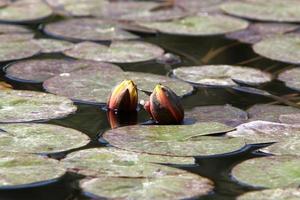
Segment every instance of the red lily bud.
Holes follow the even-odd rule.
[[[137,88],[133,81],[129,80],[125,80],[122,82],[114,88],[109,98],[107,105],[108,105],[108,109],[113,110],[122,111],[126,111],[130,112],[132,111],[136,111],[138,100],[138,95]]]
[[[156,120],[159,124],[176,124],[181,123],[184,117],[184,110],[179,97],[169,88],[165,86],[159,85],[157,85],[152,93],[150,97],[150,101],[145,103],[144,107],[146,111],[148,111],[152,118]]]

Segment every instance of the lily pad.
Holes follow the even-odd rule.
[[[276,189],[271,189],[259,191],[249,192],[245,194],[238,197],[237,200],[254,200],[252,199],[261,200],[275,200],[273,199],[280,200],[296,200],[300,199],[300,189],[294,188],[287,188],[281,189],[283,188],[280,188]]]
[[[7,33],[3,34],[0,34],[0,41],[1,43],[10,42],[26,41],[30,40],[34,38],[34,34],[32,33]]]
[[[237,85],[236,82],[245,83],[249,85],[257,85],[262,84],[268,82],[272,79],[270,74],[257,69],[246,67],[235,66],[225,65],[206,65],[202,66],[182,67],[173,70],[174,75],[178,78],[185,81],[195,84],[211,86],[228,87]]]
[[[80,185],[86,195],[95,197],[99,197],[107,199],[118,199],[122,200],[129,199],[133,200],[142,199],[146,200],[159,199],[171,200],[176,199],[188,199],[193,197],[197,197],[202,195],[206,195],[212,191],[212,186],[210,182],[206,179],[192,174],[187,175],[171,176],[165,176],[157,178],[127,178],[105,177],[96,178],[91,180],[86,181],[82,181]]]
[[[56,181],[64,175],[66,171],[63,167],[59,165],[58,161],[51,159],[45,158],[37,155],[16,153],[6,152],[0,152],[0,189],[9,189],[24,188],[29,187],[35,185],[41,185]]]
[[[155,125],[151,126],[128,126],[110,130],[104,133],[103,137],[112,145],[119,148],[131,151],[162,155],[177,156],[200,156],[198,155],[207,156],[217,154],[223,154],[238,150],[244,146],[244,141],[239,138],[218,137],[202,136],[213,134],[231,131],[232,128],[216,122],[212,122],[210,123],[200,123],[192,125],[179,125],[159,126]]]
[[[287,70],[279,74],[278,79],[279,80],[283,81],[287,87],[288,87],[295,90],[300,91],[300,68],[293,68],[288,70]]]
[[[21,90],[0,90],[0,122],[26,122],[38,120],[45,120],[57,118],[61,118],[76,111],[76,107],[69,99],[46,93],[29,91]]]
[[[246,184],[258,187],[274,188],[291,187],[295,187],[295,188],[299,186],[300,178],[300,173],[299,175],[300,167],[300,157],[293,155],[289,156],[273,156],[260,158],[256,158],[245,161],[233,168],[232,174],[237,180]]]
[[[153,177],[163,175],[163,174],[156,173],[158,169],[166,170],[166,173],[178,173],[178,171],[171,168],[165,167],[158,165],[154,165],[154,163],[183,164],[194,164],[194,159],[191,157],[175,157],[155,155],[135,153],[111,147],[107,148],[96,148],[83,150],[71,153],[66,158],[61,161],[62,165],[72,171],[88,176],[94,176],[135,177]]]
[[[220,13],[220,5],[229,0],[207,0],[203,1],[195,0],[175,0],[175,5],[179,6],[191,12],[196,12],[212,13]]]
[[[60,152],[81,147],[89,143],[90,141],[88,136],[78,131],[73,129],[60,126],[47,124],[21,123],[13,123],[9,124],[0,124],[0,130],[1,128],[0,136],[1,150],[6,151],[15,152],[38,153],[53,153]]]
[[[99,71],[114,72],[123,72],[118,66],[111,64],[99,62],[92,61],[78,60],[52,59],[32,59],[28,60],[20,61],[10,64],[5,68],[6,76],[11,79],[20,81],[24,82],[41,83],[46,80],[54,76],[58,75],[62,77],[68,77],[70,72],[77,70],[84,69],[90,67],[96,67]]]
[[[68,76],[56,76],[45,81],[43,85],[46,90],[52,93],[57,94],[68,97],[74,100],[89,103],[94,103],[99,104],[106,103],[108,97],[113,87],[118,84],[125,79],[131,79],[137,84],[138,88],[148,91],[152,91],[154,87],[157,83],[161,83],[168,86],[176,92],[180,96],[190,93],[194,88],[188,84],[177,81],[164,76],[157,75],[145,73],[133,72],[114,72],[101,70],[95,67],[88,67],[88,68],[75,71],[68,74]],[[140,93],[139,100],[145,100],[150,97],[144,95]],[[64,85],[64,87],[60,86]]]
[[[299,113],[291,114],[280,115],[279,117],[279,121],[283,123],[292,124],[300,124],[300,111]]]
[[[24,26],[19,25],[7,24],[0,24],[0,32],[1,34],[14,33],[31,33],[31,31],[27,28]]]
[[[247,29],[227,34],[226,35],[227,38],[231,39],[235,39],[241,42],[246,43],[253,44],[258,42],[263,39],[279,34],[283,34],[295,30],[300,27],[297,25],[292,24],[276,23],[252,23]]]
[[[73,44],[67,41],[58,40],[52,39],[38,39],[33,41],[35,42],[39,45],[41,49],[41,53],[56,53],[61,52],[65,50],[69,49],[73,47]]]
[[[77,44],[71,49],[64,51],[64,54],[71,57],[80,59],[99,61],[117,63],[128,63],[141,62],[151,60],[163,55],[164,50],[157,46],[152,44],[138,41],[114,41],[108,48],[107,46],[91,42],[84,42]]]
[[[51,36],[70,40],[74,40],[78,41],[79,40],[100,41],[121,40],[136,39],[139,37],[135,35],[121,29],[114,23],[98,19],[88,18],[82,18],[78,19],[70,19],[51,23],[46,25],[44,29],[45,33]]]
[[[0,8],[0,21],[8,22],[23,23],[27,23],[36,22],[48,17],[52,15],[52,10],[47,4],[42,1],[38,0],[23,0],[21,1],[16,1],[3,8]]]
[[[248,118],[248,114],[244,111],[238,108],[234,107],[230,105],[217,105],[213,106],[202,106],[196,107],[189,111],[185,112],[185,116],[186,118],[190,118],[196,120],[196,122],[218,122],[223,123],[229,126],[233,126],[234,127],[245,122]]]
[[[245,0],[247,1],[235,2],[229,2],[222,5],[221,8],[226,12],[232,15],[251,19],[256,20],[267,21],[290,22],[300,22],[300,15],[299,11],[300,7],[300,2],[297,0],[263,0],[265,1],[257,0]]]
[[[298,45],[300,42],[300,34],[288,34],[284,35],[279,35],[268,38],[261,41],[257,43],[253,46],[253,50],[258,54],[262,56],[270,59],[279,61],[284,62],[296,64],[300,64],[300,46]]]
[[[248,109],[247,111],[249,115],[249,121],[253,121],[260,120],[274,122],[280,122],[280,120],[279,119],[281,115],[292,114],[300,113],[300,110],[296,108],[288,106],[275,105],[261,104],[257,104]]]
[[[156,30],[163,33],[178,35],[198,36],[213,35],[224,34],[226,33],[244,29],[248,27],[248,22],[243,20],[223,15],[200,15],[196,16],[192,16],[179,19],[171,21],[159,22],[139,22],[138,24],[145,27]]]

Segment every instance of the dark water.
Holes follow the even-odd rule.
[[[171,68],[175,68],[179,66],[186,66],[206,64],[241,64],[271,72],[274,74],[289,66],[285,64],[268,60],[260,57],[254,54],[250,46],[229,40],[223,37],[184,37],[164,35],[143,35],[144,40],[161,46],[169,52],[179,55],[182,59],[181,63],[170,66],[160,64],[154,61],[142,63],[121,65],[124,70],[139,71],[165,75]],[[197,165],[183,166],[175,166],[209,178],[215,182],[215,188],[214,193],[198,199],[235,199],[235,197],[247,191],[256,189],[238,183],[230,177],[230,169],[236,164],[242,161],[254,157],[265,156],[257,150],[265,145],[247,146],[243,149],[237,152],[223,156],[205,157],[197,157]],[[41,200],[86,200],[91,199],[81,194],[77,188],[76,181],[78,177],[68,174],[57,182],[38,187],[16,190],[0,191],[0,199]],[[245,109],[254,104],[272,102],[275,100],[251,94],[241,93],[228,89],[198,88],[193,94],[183,98],[183,102],[186,110],[190,109],[196,106],[209,105],[217,105],[230,104],[240,108]],[[81,149],[105,145],[98,141],[99,135],[110,128],[107,120],[106,113],[100,106],[77,104],[79,110],[74,114],[62,119],[49,121],[51,123],[61,125],[79,130],[89,135],[92,140],[90,144]],[[279,96],[294,93],[277,80],[260,87]],[[41,91],[43,90],[40,84],[25,84],[6,79],[1,71],[1,79],[13,85],[15,89],[24,89]],[[144,122],[149,118],[142,109],[138,114],[138,123]],[[37,28],[40,26],[31,26],[36,32],[38,37],[47,37]],[[63,55],[58,54],[39,55],[34,57],[63,57]],[[63,158],[68,152],[50,156],[56,158]],[[213,55],[208,52],[215,52],[219,52]],[[3,66],[8,63],[2,63]]]

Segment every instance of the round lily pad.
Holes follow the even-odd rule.
[[[163,33],[179,35],[198,36],[223,34],[247,28],[248,22],[243,20],[223,15],[199,15],[197,16],[192,16],[179,19],[171,21],[159,22],[139,22],[138,24],[145,27],[156,30]]]
[[[23,40],[21,41],[10,41],[4,42],[6,41],[0,41],[0,62],[3,62],[8,61],[21,59],[31,57],[36,54],[39,53],[40,49],[40,47],[31,40]]]
[[[194,159],[191,157],[175,157],[155,155],[136,153],[115,148],[111,147],[107,148],[96,148],[83,150],[71,153],[66,158],[61,161],[62,165],[72,171],[88,176],[120,176],[125,177],[147,177],[158,176],[157,169],[167,170],[166,173],[179,173],[170,168],[162,167],[159,165],[154,165],[153,163],[183,164],[194,164]]]
[[[256,158],[245,161],[233,168],[232,174],[237,180],[246,184],[258,187],[274,188],[291,187],[295,187],[295,188],[299,186],[300,176],[299,172],[300,170],[300,157],[293,155],[291,156],[273,156],[260,158]]]
[[[188,199],[193,197],[197,197],[202,195],[206,195],[212,191],[212,186],[210,182],[206,179],[192,174],[187,175],[171,176],[165,176],[157,178],[126,178],[106,177],[102,177],[93,179],[86,181],[81,182],[80,186],[85,194],[89,196],[95,197],[99,197],[107,199],[128,199],[135,200],[142,199],[146,200],[159,199],[171,200],[176,199]]]
[[[299,47],[300,39],[300,34],[288,34],[284,35],[279,35],[268,38],[261,41],[257,43],[253,46],[253,50],[258,54],[262,56],[270,59],[279,61],[284,62],[296,64],[300,64],[300,45]]]
[[[247,29],[227,34],[226,35],[227,38],[231,39],[235,39],[241,42],[246,43],[253,44],[258,42],[266,38],[279,34],[283,34],[297,29],[299,26],[293,24],[277,23],[253,23],[249,25]]]
[[[76,111],[76,107],[69,99],[46,93],[29,91],[21,90],[0,90],[0,122],[25,122],[39,120],[44,120],[64,117]]]
[[[235,66],[225,65],[205,65],[203,66],[181,67],[173,70],[174,75],[178,78],[185,81],[195,84],[205,85],[210,86],[217,86],[222,87],[226,86],[228,87],[238,85],[234,82],[238,82],[245,83],[251,85],[257,85],[262,84],[268,82],[272,79],[270,74],[257,69],[246,67]]]
[[[196,120],[196,122],[218,122],[223,123],[229,126],[233,126],[234,127],[245,122],[248,118],[248,114],[244,111],[238,108],[234,107],[230,105],[217,105],[213,106],[202,106],[196,107],[189,111],[185,112],[185,116],[186,118],[190,118]]]
[[[290,88],[295,90],[300,91],[300,68],[294,68],[287,70],[279,74],[278,79],[284,82],[286,86]]]
[[[81,18],[79,19],[70,19],[52,23],[46,25],[44,29],[45,33],[52,36],[65,39],[74,40],[104,41],[117,40],[121,40],[136,39],[139,37],[135,35],[118,28],[116,24],[98,19],[88,18]]]
[[[78,131],[73,129],[55,125],[46,124],[24,123],[26,124],[18,123],[13,123],[9,124],[0,124],[0,130],[1,128],[0,136],[1,150],[13,152],[39,153],[53,153],[60,152],[84,146],[85,145],[90,142],[89,137],[86,135]]]
[[[200,123],[192,125],[187,125],[151,126],[128,126],[115,129],[105,132],[103,137],[112,145],[116,147],[131,151],[162,155],[177,156],[207,156],[227,153],[238,150],[244,146],[244,141],[240,138],[217,137],[203,136],[206,135],[220,133],[232,130],[232,128],[216,122],[212,122],[210,123]]]
[[[45,158],[37,155],[16,153],[6,152],[0,152],[0,189],[12,189],[30,187],[30,186],[46,184],[50,182],[56,181],[64,175],[66,171],[64,168],[59,165],[58,161],[51,159]]]
[[[80,59],[99,61],[117,63],[129,63],[146,61],[151,60],[163,55],[164,50],[157,46],[152,44],[138,41],[114,41],[108,48],[107,46],[91,42],[84,42],[77,44],[71,49],[64,51],[64,54],[71,57]]]
[[[38,39],[33,41],[35,42],[39,45],[41,49],[41,53],[56,53],[61,52],[65,50],[69,49],[73,47],[73,44],[67,41],[58,40],[52,39]]]
[[[95,67],[90,67],[72,72],[71,72],[66,76],[56,76],[45,81],[43,85],[46,90],[52,93],[57,94],[68,97],[74,100],[89,103],[95,103],[97,104],[106,103],[108,97],[113,87],[118,84],[125,79],[131,79],[137,84],[138,88],[148,91],[152,91],[156,84],[161,83],[168,86],[173,90],[180,96],[190,93],[194,88],[188,84],[174,80],[164,76],[157,75],[145,73],[133,72],[115,72],[100,70]],[[140,91],[139,96],[139,100],[145,100],[150,97],[144,95]],[[64,85],[64,87],[60,86]]]
[[[294,188],[287,188],[281,189],[283,188],[278,188],[276,189],[271,189],[259,191],[249,192],[245,194],[238,197],[237,200],[254,200],[252,199],[261,200],[296,200],[300,199],[300,189]]]
[[[249,117],[249,121],[253,121],[260,120],[274,122],[280,122],[279,118],[280,118],[281,115],[292,114],[300,113],[300,110],[296,108],[288,106],[274,105],[262,104],[258,104],[251,107],[247,110]]]
[[[38,0],[23,0],[21,1],[16,1],[3,8],[0,8],[0,21],[10,22],[21,23],[27,23],[36,22],[48,17],[52,15],[52,10],[47,4],[42,1]]]
[[[14,33],[31,33],[31,31],[27,28],[24,26],[19,25],[7,24],[0,24],[0,32],[1,34]]]
[[[69,76],[69,72],[90,67],[92,66],[96,68],[100,71],[115,72],[123,72],[118,66],[111,64],[92,61],[78,60],[53,59],[32,59],[30,60],[26,60],[20,61],[10,64],[5,68],[6,76],[11,79],[20,81],[36,83],[40,83],[54,76],[58,75],[62,77],[66,77]]]
[[[297,0],[263,0],[265,1],[257,0],[245,0],[247,1],[233,2],[229,2],[222,5],[221,8],[226,12],[230,14],[251,19],[258,20],[267,21],[290,22],[300,22],[300,15],[299,11],[300,7],[300,2]]]

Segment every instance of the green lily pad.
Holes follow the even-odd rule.
[[[299,11],[300,7],[300,2],[296,0],[263,0],[265,1],[257,0],[247,0],[240,2],[229,2],[222,5],[221,8],[226,12],[232,15],[251,19],[256,20],[268,21],[289,22],[300,22],[300,15]]]
[[[253,46],[253,50],[258,54],[262,56],[270,59],[279,61],[284,62],[296,64],[300,64],[300,45],[299,47],[300,39],[300,34],[288,34],[284,35],[279,35],[268,38],[261,41],[257,43]]]
[[[268,82],[272,79],[270,74],[257,69],[246,67],[235,66],[225,65],[206,65],[202,66],[182,67],[173,70],[174,75],[178,78],[185,81],[195,84],[205,85],[212,86],[228,87],[237,85],[234,81],[244,83],[251,85],[257,85],[262,84]]]
[[[114,23],[109,22],[98,19],[88,18],[82,18],[78,19],[70,19],[57,22],[50,23],[45,26],[44,31],[48,35],[60,38],[71,40],[78,40],[100,41],[121,40],[136,39],[139,37],[135,35],[121,29]]]
[[[259,191],[249,192],[238,197],[237,200],[254,200],[252,199],[261,200],[296,200],[300,199],[300,189],[292,188],[287,188],[281,189],[283,188],[279,188],[275,189],[271,189]]]
[[[89,143],[90,141],[88,136],[76,130],[60,126],[47,124],[21,123],[13,123],[9,124],[0,124],[0,128],[3,132],[0,132],[0,137],[1,149],[6,151],[15,152],[38,153],[53,153],[60,152],[81,147]]]
[[[57,118],[61,118],[70,114],[76,111],[76,107],[69,99],[46,93],[29,91],[23,90],[0,90],[0,122],[26,122],[38,120],[45,120]]]
[[[160,199],[168,200],[179,199],[188,199],[193,197],[197,197],[202,195],[206,195],[212,191],[212,185],[207,179],[191,174],[186,175],[172,176],[165,176],[157,178],[126,178],[106,177],[102,177],[89,180],[85,180],[81,182],[80,186],[85,194],[89,196],[95,197],[99,197],[107,199],[129,199],[134,200],[141,199],[145,200]]]
[[[113,87],[118,84],[125,79],[131,79],[137,84],[138,88],[148,91],[152,91],[156,84],[161,83],[168,86],[173,90],[180,96],[190,93],[194,89],[189,84],[183,83],[169,78],[164,76],[157,75],[145,73],[133,72],[115,72],[100,70],[95,67],[88,67],[88,68],[75,71],[68,74],[68,76],[56,76],[45,81],[43,85],[46,90],[52,93],[57,94],[68,97],[74,100],[89,103],[94,103],[99,104],[106,103],[108,97]],[[139,100],[144,100],[149,99],[149,97],[140,92]],[[60,86],[64,85],[64,87]]]
[[[248,27],[248,22],[243,20],[223,15],[200,15],[196,16],[193,16],[175,20],[171,21],[161,22],[139,22],[138,24],[145,27],[156,30],[163,33],[178,35],[198,36],[213,35],[224,34],[226,33],[244,29]]]
[[[59,165],[58,161],[40,156],[36,155],[6,152],[0,152],[0,189],[9,189],[22,188],[29,187],[35,185],[40,185],[55,181],[56,181],[64,175],[66,171],[64,168]]]
[[[178,171],[167,167],[163,167],[159,165],[155,165],[154,163],[182,164],[194,164],[194,159],[191,157],[175,157],[155,155],[136,153],[123,150],[111,147],[107,148],[96,148],[83,150],[71,153],[66,158],[61,161],[62,165],[71,171],[82,174],[88,176],[96,176],[137,177],[150,177],[157,176],[163,174],[157,174],[157,169],[162,168],[160,169],[166,170],[166,173],[178,173]]]
[[[296,108],[288,106],[274,105],[262,104],[258,104],[251,107],[247,110],[249,117],[249,121],[255,121],[260,120],[274,122],[280,122],[279,118],[280,118],[281,115],[292,114],[300,113],[300,110]]]
[[[90,67],[92,66],[96,68],[100,71],[115,72],[123,72],[118,66],[111,64],[92,61],[78,60],[51,59],[32,59],[28,60],[20,61],[10,64],[5,68],[6,76],[11,79],[20,81],[24,82],[41,83],[46,80],[54,76],[58,75],[62,77],[66,77],[69,76],[69,72]]]
[[[35,42],[39,45],[41,49],[41,53],[56,53],[61,52],[65,50],[69,49],[73,47],[73,44],[67,41],[58,40],[52,39],[38,39],[33,41]]]
[[[1,34],[14,33],[31,33],[31,31],[27,28],[24,26],[19,25],[7,24],[0,24],[0,32]]]
[[[77,44],[71,49],[64,51],[64,54],[71,57],[80,59],[99,61],[117,63],[126,63],[141,62],[145,61],[152,60],[163,55],[164,50],[157,46],[152,44],[138,41],[117,41],[112,43],[108,48],[107,46],[91,42],[84,42]]]
[[[233,168],[232,174],[234,178],[235,178],[239,181],[249,185],[260,187],[272,188],[295,187],[295,188],[299,186],[300,178],[300,157],[293,155],[288,156],[273,156],[260,158],[256,158],[245,161]]]
[[[245,122],[248,118],[248,114],[244,111],[238,108],[234,107],[230,105],[217,105],[213,106],[202,106],[196,107],[189,111],[185,112],[185,116],[186,118],[190,118],[196,120],[196,122],[218,122],[223,123],[229,126],[233,126],[234,127]]]
[[[42,1],[38,0],[23,0],[21,1],[17,1],[12,3],[5,7],[1,8],[0,9],[0,21],[10,22],[21,23],[27,23],[36,22],[48,17],[52,15],[52,10],[47,4]]]
[[[3,42],[5,41],[0,41],[0,62],[4,62],[9,61],[21,59],[31,57],[40,52],[40,47],[31,40],[23,40],[21,41],[11,41]]]
[[[239,149],[245,145],[243,139],[238,138],[218,137],[202,136],[205,135],[227,132],[233,129],[232,128],[216,122],[212,122],[210,123],[200,123],[192,125],[188,125],[150,126],[128,126],[110,130],[104,133],[103,137],[112,145],[119,148],[131,151],[162,155],[177,156],[205,156],[228,153]]]
[[[283,34],[295,30],[300,27],[297,25],[292,24],[276,23],[251,23],[247,29],[227,34],[226,35],[227,38],[231,39],[235,39],[241,42],[245,43],[254,44],[262,40],[263,39],[279,34]]]
[[[291,114],[280,115],[279,117],[279,121],[283,123],[292,124],[300,124],[300,111],[299,113]]]
[[[279,74],[278,79],[279,80],[283,81],[287,87],[288,87],[295,90],[300,91],[300,68],[291,68],[293,69],[286,70],[283,72]]]

